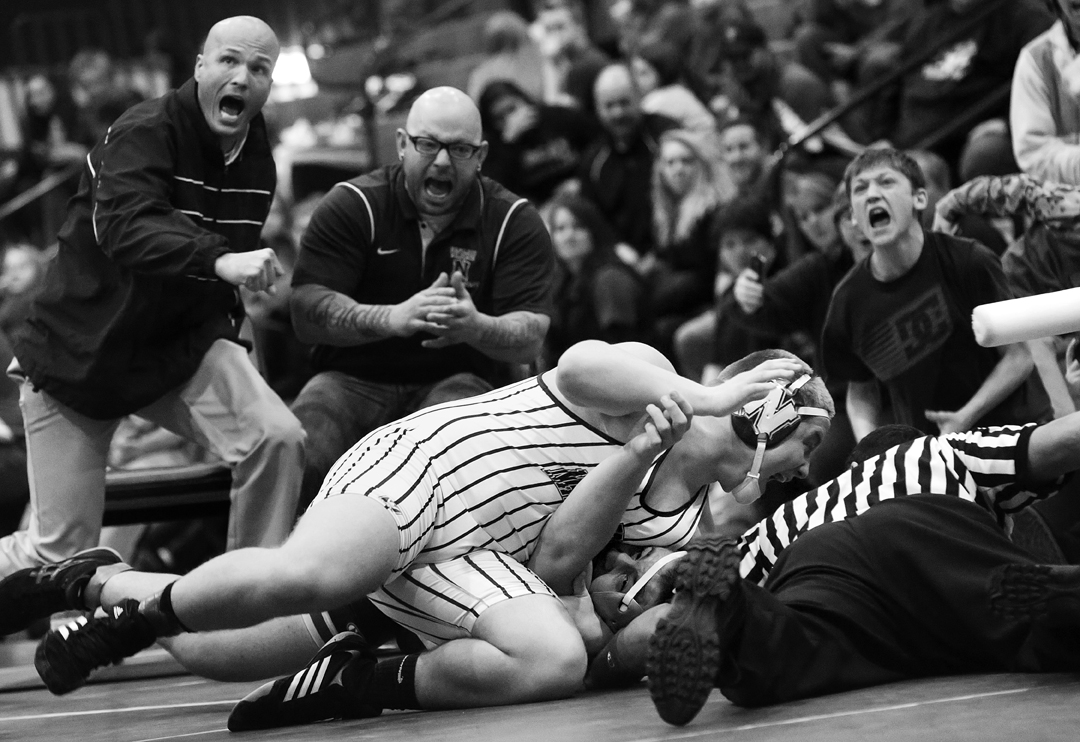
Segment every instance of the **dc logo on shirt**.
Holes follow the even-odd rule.
[[[469,274],[471,267],[477,256],[477,251],[474,249],[469,249],[451,246],[450,249],[450,254],[452,261],[452,272],[460,272],[465,280],[466,284],[470,284],[470,278]]]
[[[863,350],[864,362],[880,380],[889,381],[908,370],[940,348],[947,342],[954,329],[949,313],[947,301],[940,286],[934,286],[930,290],[899,308],[875,327],[868,336]]]

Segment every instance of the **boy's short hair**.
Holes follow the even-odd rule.
[[[919,165],[911,156],[904,152],[893,148],[870,148],[858,155],[847,167],[844,173],[843,182],[849,197],[851,192],[851,181],[862,172],[877,167],[887,167],[897,171],[906,177],[912,185],[913,190],[925,189],[926,183],[925,177]]]

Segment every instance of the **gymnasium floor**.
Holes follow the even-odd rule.
[[[892,742],[902,740],[933,742],[964,740],[1024,742],[1080,739],[1080,675],[986,675],[907,682],[758,710],[737,709],[715,692],[697,719],[682,729],[668,726],[657,718],[644,686],[624,691],[590,694],[566,701],[512,707],[440,712],[389,712],[378,718],[232,735],[224,727],[230,707],[256,684],[222,684],[185,675],[161,650],[150,650],[66,698],[52,697],[41,685],[28,661],[34,646],[28,642],[0,644],[0,719],[0,740],[14,742],[130,742],[264,740],[447,742],[652,742],[656,740],[730,740],[734,742]]]

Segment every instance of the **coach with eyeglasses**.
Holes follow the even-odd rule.
[[[301,339],[314,345],[313,357],[316,373],[291,406],[307,433],[307,454],[300,506],[305,506],[317,493],[332,465],[349,447],[374,428],[426,406],[478,394],[514,379],[515,372],[536,359],[549,324],[553,255],[549,236],[535,207],[479,173],[489,145],[483,140],[479,112],[465,92],[441,86],[418,97],[395,137],[399,162],[337,185],[330,190],[316,210],[303,237],[294,276],[291,308],[294,326]]]

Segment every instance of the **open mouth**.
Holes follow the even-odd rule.
[[[232,95],[223,96],[219,104],[219,108],[223,120],[229,122],[238,120],[242,113],[245,107],[245,102],[242,98]]]
[[[426,194],[435,199],[441,199],[446,197],[451,193],[453,183],[450,180],[432,177],[424,179],[424,189]]]
[[[891,216],[887,210],[881,207],[872,207],[867,214],[867,220],[869,225],[872,229],[876,229],[887,226],[891,221]]]

